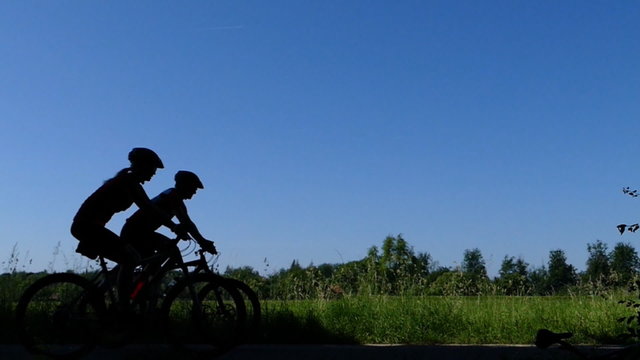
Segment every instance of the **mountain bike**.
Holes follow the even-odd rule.
[[[578,359],[595,360],[635,360],[640,359],[640,345],[632,345],[609,351],[608,353],[596,355],[591,355],[566,341],[574,335],[570,332],[562,333],[556,333],[546,329],[539,329],[536,335],[535,342],[536,347],[543,349],[547,349],[553,345],[559,345],[560,349],[564,350],[575,355]]]
[[[103,256],[99,256],[100,269],[92,278],[70,273],[59,273],[48,275],[36,281],[24,291],[16,307],[17,330],[22,343],[30,352],[57,358],[77,357],[88,353],[98,344],[113,344],[114,334],[122,334],[116,345],[133,341],[137,335],[157,333],[159,328],[162,341],[177,344],[197,343],[206,353],[221,352],[236,344],[242,336],[246,323],[246,309],[244,299],[232,281],[204,270],[206,262],[202,249],[198,250],[201,255],[197,263],[184,261],[175,238],[171,247],[141,261],[138,267],[131,293],[118,295],[116,282],[119,266],[109,269]],[[131,303],[130,312],[123,313],[118,305],[118,296],[129,296]],[[188,266],[196,266],[195,271],[189,271]]]

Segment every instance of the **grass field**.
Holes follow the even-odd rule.
[[[626,334],[626,326],[615,319],[632,315],[632,311],[616,302],[623,299],[634,298],[632,294],[619,294],[604,296],[546,296],[524,297],[511,296],[447,297],[377,296],[347,297],[336,300],[263,301],[263,326],[251,341],[267,343],[434,344],[531,344],[538,328],[546,328],[555,331],[572,331],[575,335],[571,342],[587,344],[626,343],[619,335]],[[5,281],[0,288],[0,343],[16,343],[13,307],[25,284],[10,284]]]
[[[570,331],[574,333],[573,342],[588,344],[623,343],[621,336],[627,329],[615,319],[629,315],[629,310],[618,304],[616,298],[579,296],[571,297],[485,297],[356,297],[333,301],[311,301],[265,302],[264,307],[264,342],[324,342],[315,337],[341,342],[389,344],[531,344],[538,328],[546,328],[556,331]]]

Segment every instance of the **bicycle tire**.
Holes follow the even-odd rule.
[[[167,341],[172,344],[196,354],[208,356],[222,353],[237,345],[242,336],[246,319],[246,309],[242,296],[236,288],[212,274],[200,273],[202,274],[192,274],[176,283],[168,292],[162,305],[161,314],[165,331],[168,337]],[[196,304],[191,293],[192,286],[200,304]]]
[[[257,294],[245,283],[237,279],[226,277],[219,277],[228,282],[237,289],[243,297],[247,314],[247,324],[252,335],[256,335],[258,329],[261,321],[261,305]]]
[[[101,323],[104,307],[100,294],[91,282],[77,274],[67,273],[59,273],[45,276],[36,281],[25,290],[19,300],[15,309],[17,328],[22,345],[31,353],[44,355],[58,359],[74,358],[84,355],[92,350],[96,344],[96,335],[101,327]]]

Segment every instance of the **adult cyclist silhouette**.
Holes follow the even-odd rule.
[[[157,249],[166,249],[171,243],[171,239],[155,231],[162,225],[166,224],[164,220],[166,216],[170,218],[177,217],[183,229],[198,242],[203,249],[213,254],[217,253],[213,242],[204,238],[190,218],[184,200],[191,199],[198,189],[204,189],[203,184],[195,173],[181,170],[175,174],[175,187],[167,189],[151,200],[154,205],[164,213],[163,216],[146,208],[141,208],[128,218],[121,231],[121,238],[132,245],[142,256],[151,256]]]
[[[134,203],[141,209],[154,213],[162,223],[178,234],[184,234],[180,227],[154,205],[150,200],[142,187],[143,183],[150,180],[155,174],[158,168],[164,168],[162,161],[155,152],[146,148],[133,148],[127,156],[131,166],[121,170],[112,178],[106,181],[84,201],[74,218],[71,227],[71,234],[80,241],[75,251],[94,260],[99,254],[120,264],[121,268],[118,278],[118,287],[122,295],[128,293],[133,269],[140,256],[132,246],[105,227],[115,213],[126,210]],[[121,306],[126,307],[128,303],[128,296],[119,296]]]

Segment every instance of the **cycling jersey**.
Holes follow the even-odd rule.
[[[144,192],[138,179],[130,172],[124,172],[108,180],[84,201],[74,218],[74,222],[91,223],[105,226],[114,214],[128,209],[134,202],[134,193],[141,191]]]
[[[149,211],[139,209],[130,217],[126,221],[125,227],[138,233],[148,233],[153,232],[162,226],[165,221],[156,214]],[[163,213],[171,218],[181,211],[186,212],[186,207],[182,199],[179,198],[175,189],[176,188],[169,188],[152,199],[152,203]]]

